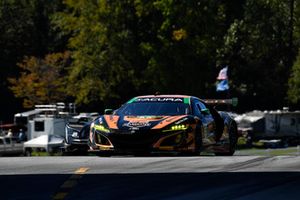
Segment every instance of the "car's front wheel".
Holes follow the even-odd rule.
[[[216,152],[215,155],[220,156],[232,156],[235,152],[237,141],[237,127],[233,122],[230,126],[229,131],[229,140],[228,151],[226,152]]]
[[[200,127],[202,127],[200,126],[198,127],[196,127],[195,134],[195,153],[200,153],[202,149],[202,131]]]

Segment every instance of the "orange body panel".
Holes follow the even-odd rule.
[[[118,129],[117,125],[118,119],[119,121],[119,116],[113,115],[104,115],[104,117],[109,127],[109,128],[114,129]]]
[[[173,116],[169,117],[171,116],[166,116],[164,120],[152,128],[153,129],[160,129],[176,121],[181,119],[182,118],[186,117],[188,115],[183,115],[179,116]]]

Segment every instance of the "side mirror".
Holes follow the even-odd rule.
[[[113,109],[105,109],[104,112],[104,114],[112,114],[113,113]]]
[[[210,112],[209,109],[205,108],[206,109],[201,109],[201,114],[207,115],[211,113]]]
[[[194,116],[194,118],[197,124],[200,120],[200,118],[196,116]]]

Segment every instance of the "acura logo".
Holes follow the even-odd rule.
[[[146,121],[147,122],[143,122],[135,121],[136,122],[132,122],[124,123],[123,126],[132,127],[137,127],[137,128],[149,126],[152,125],[150,123]]]

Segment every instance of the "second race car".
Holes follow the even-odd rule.
[[[79,115],[75,116],[68,120],[68,122],[65,127],[65,150],[67,153],[76,152],[83,152],[83,153],[87,152],[88,148],[88,140],[90,129],[90,124],[100,115],[97,113],[80,113]]]
[[[227,112],[217,111],[211,104],[219,103],[216,101],[206,103],[205,101],[193,96],[179,95],[149,95],[147,96],[139,96],[130,100],[118,109],[114,111],[106,111],[106,113],[98,118],[91,124],[88,144],[91,151],[117,153],[131,153],[136,154],[141,153],[164,152],[186,153],[199,155],[203,151],[215,153],[217,155],[234,155],[237,138],[237,124]]]

